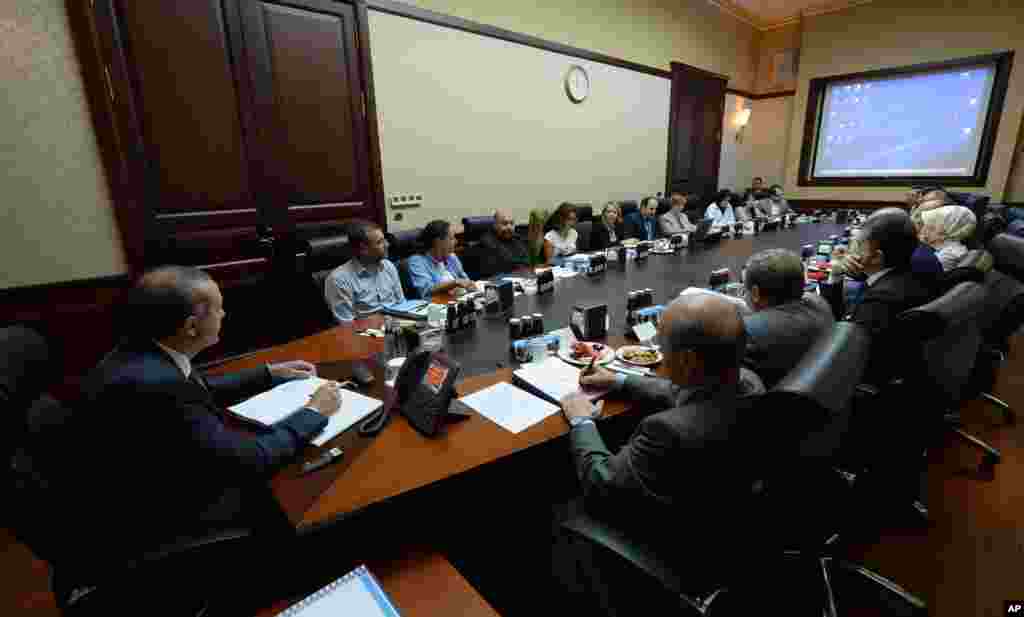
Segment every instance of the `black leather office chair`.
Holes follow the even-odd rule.
[[[995,236],[987,247],[994,259],[994,268],[1024,283],[1024,239],[1010,234],[1003,233]]]
[[[577,242],[577,252],[586,252],[590,251],[593,222],[591,221],[587,221],[579,223],[575,226],[578,235]]]
[[[961,429],[959,415],[955,412],[969,396],[969,382],[981,348],[982,337],[979,319],[984,313],[988,304],[986,286],[972,282],[965,282],[957,285],[938,299],[902,313],[899,318],[899,328],[916,333],[923,342],[918,367],[908,375],[908,386],[918,397],[919,405],[936,410],[936,415],[961,439],[983,452],[982,467],[991,467],[1000,461],[1001,456],[997,449]]]
[[[333,313],[326,302],[326,281],[332,270],[352,259],[352,248],[347,235],[334,235],[307,240],[306,257],[305,264],[311,283],[313,295],[316,299],[315,304],[323,309],[318,312],[319,321],[326,326],[334,322]]]
[[[464,229],[463,233],[464,243],[467,248],[478,242],[483,235],[494,228],[495,218],[492,214],[491,216],[484,216],[464,217],[462,221]]]
[[[416,253],[420,249],[419,244],[419,237],[422,231],[421,227],[415,229],[399,231],[393,234],[389,234],[388,240],[390,245],[388,258],[397,265],[401,261]]]
[[[841,444],[849,419],[852,396],[869,357],[870,337],[860,325],[840,321],[809,350],[801,362],[773,390],[757,400],[745,422],[761,436],[758,447],[743,464],[756,463],[763,480],[754,485],[753,507],[744,513],[747,525],[733,536],[717,538],[714,556],[696,552],[687,556],[707,576],[709,567],[723,568],[713,573],[718,582],[697,595],[687,590],[689,575],[676,565],[678,558],[648,543],[639,542],[619,528],[589,514],[579,515],[563,525],[565,532],[596,547],[657,584],[666,597],[674,600],[677,606],[704,615],[717,615],[736,599],[749,600],[742,592],[757,578],[772,576],[777,566],[793,561],[813,568],[800,570],[799,590],[822,605],[811,607],[811,615],[837,615],[834,573],[841,569],[889,593],[913,610],[924,612],[925,603],[890,581],[861,566],[841,559],[837,554],[839,533],[851,529],[857,521],[855,504],[850,502],[854,494],[846,477],[834,471],[831,463]],[[699,501],[690,507],[711,507]],[[789,607],[780,611],[792,616]],[[814,576],[813,582],[802,577]]]
[[[638,202],[633,200],[628,200],[626,201],[620,201],[619,203],[622,219],[624,220],[633,213],[639,211]]]
[[[977,320],[982,333],[983,341],[975,368],[972,374],[968,388],[970,397],[980,397],[998,407],[1003,413],[1006,424],[1013,424],[1016,420],[1016,416],[1009,404],[998,398],[992,393],[998,369],[1006,360],[1006,355],[1009,350],[1009,337],[1024,324],[1024,284],[1017,280],[996,270],[992,270],[985,274],[984,284],[987,291],[987,306]]]
[[[400,260],[396,265],[398,270],[400,282],[406,299],[418,299],[419,295],[413,284],[410,270],[407,258]]]
[[[591,222],[593,219],[593,208],[591,204],[576,204],[577,219],[577,223],[586,222]]]
[[[126,563],[113,564],[103,552],[104,540],[85,524],[94,505],[86,500],[90,494],[72,472],[75,460],[70,448],[75,442],[68,429],[69,409],[45,393],[50,375],[48,346],[38,334],[26,328],[15,327],[0,329],[0,390],[7,415],[3,433],[17,438],[12,455],[4,457],[5,524],[22,543],[50,566],[51,588],[58,608],[67,616],[113,614],[126,607],[145,604],[147,615],[201,615],[208,605],[208,599],[193,594],[198,580],[215,580],[209,564],[229,564],[228,556],[249,548],[249,529],[223,529],[203,536],[183,537]]]

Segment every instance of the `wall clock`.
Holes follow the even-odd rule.
[[[583,102],[590,95],[590,82],[589,77],[585,69],[578,65],[573,65],[569,69],[566,75],[564,83],[567,95],[571,101],[578,104]]]

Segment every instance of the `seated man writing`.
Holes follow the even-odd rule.
[[[383,306],[404,302],[405,298],[397,269],[387,258],[388,243],[381,229],[373,223],[357,221],[349,225],[349,237],[354,256],[346,263],[332,271],[325,284],[325,299],[336,319],[343,323],[362,318],[380,311]]]
[[[581,378],[581,384],[611,388],[643,410],[644,416],[626,444],[612,453],[594,422],[598,409],[582,394],[571,394],[562,400],[563,413],[570,426],[569,444],[588,512],[611,519],[633,537],[655,543],[682,558],[699,556],[700,534],[710,531],[704,524],[725,519],[736,501],[751,491],[745,475],[751,470],[737,453],[744,451],[740,423],[748,397],[765,391],[758,377],[739,365],[745,349],[744,325],[735,305],[716,294],[696,293],[679,297],[668,306],[659,325],[659,338],[669,379],[625,376],[600,368]],[[600,606],[614,614],[633,614],[636,593],[629,585],[616,584],[615,559],[594,559],[585,549],[559,543],[554,547],[553,562],[557,575],[568,589],[579,593],[573,600],[574,612],[587,615],[590,607],[580,606],[600,596]],[[604,578],[608,585],[592,584]]]
[[[754,312],[743,317],[747,338],[747,344],[744,364],[754,370],[769,389],[795,367],[814,342],[831,329],[834,319],[831,308],[824,298],[816,294],[804,292],[804,278],[803,265],[798,255],[786,249],[769,249],[753,255],[746,263],[743,283],[747,293],[748,302]]]
[[[526,242],[515,233],[515,225],[514,220],[506,211],[499,210],[494,213],[494,228],[484,233],[479,242],[478,248],[480,275],[485,278],[505,273],[509,273],[529,266],[529,260]]]
[[[199,536],[227,528],[244,528],[273,546],[263,549],[273,555],[280,547],[276,544],[291,537],[292,528],[275,503],[266,485],[273,472],[294,458],[328,424],[328,417],[341,408],[339,384],[330,381],[317,389],[308,403],[273,425],[250,437],[225,426],[223,408],[288,380],[316,375],[314,366],[303,361],[263,365],[234,374],[204,377],[191,365],[195,355],[217,343],[225,314],[219,286],[201,269],[166,265],[145,274],[131,293],[123,315],[132,327],[120,344],[100,362],[84,382],[82,404],[76,407],[70,423],[83,452],[68,460],[88,481],[88,504],[109,506],[113,511],[88,506],[75,516],[103,542],[102,555],[89,556],[90,564],[127,562],[181,537]],[[128,481],[128,473],[141,474]],[[228,586],[227,578],[216,584]]]

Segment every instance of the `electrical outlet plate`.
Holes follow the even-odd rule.
[[[403,193],[401,194],[393,194],[388,197],[388,203],[391,208],[397,210],[422,207],[424,198],[422,193]]]

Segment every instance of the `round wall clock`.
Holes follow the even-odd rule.
[[[572,65],[569,69],[566,75],[564,84],[567,95],[571,101],[578,104],[583,102],[590,95],[590,84],[589,77],[586,71],[583,67],[576,65]]]

